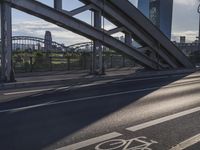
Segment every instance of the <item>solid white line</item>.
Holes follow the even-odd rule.
[[[62,90],[69,89],[71,87],[69,86],[63,86],[65,87],[60,87],[55,90]]]
[[[165,76],[161,77],[151,77],[138,79],[135,79],[125,80],[113,82],[116,83],[124,83],[134,81],[142,81],[156,79],[160,79],[169,78],[169,76]],[[172,77],[173,77],[173,76],[172,75]]]
[[[22,91],[16,92],[4,93],[3,95],[7,96],[12,95],[25,94],[30,93],[41,92],[46,91],[53,90],[53,88],[46,88],[48,89],[44,89],[32,90]]]
[[[32,108],[36,108],[46,106],[55,105],[67,103],[82,101],[85,101],[93,99],[107,97],[120,95],[132,93],[143,92],[145,91],[158,89],[160,87],[154,87],[152,88],[142,89],[129,91],[114,93],[101,95],[88,97],[81,98],[69,100],[61,101],[54,102],[48,103],[43,103],[41,104],[28,106],[17,108],[8,109],[4,110],[0,110],[0,113],[3,113],[15,111],[21,110],[19,111],[26,110]]]
[[[198,107],[184,111],[171,115],[167,116],[154,120],[147,122],[134,126],[127,128],[127,130],[134,132],[139,130],[153,126],[161,123],[175,119],[180,117],[194,113],[200,111],[200,107]]]
[[[55,150],[75,150],[89,146],[100,142],[108,140],[114,138],[121,136],[123,134],[121,134],[117,132],[111,132],[113,133],[106,134],[101,136],[86,140],[87,141],[84,141],[70,145],[57,149]]]
[[[135,90],[127,91],[122,92],[114,93],[107,94],[94,96],[86,97],[75,99],[68,100],[62,101],[57,100],[56,102],[47,103],[36,105],[27,106],[18,108],[7,109],[5,110],[0,110],[0,113],[3,113],[15,111],[21,110],[20,111],[29,109],[34,108],[42,107],[46,106],[55,105],[61,104],[75,102],[84,101],[93,100],[91,99],[101,100],[96,98],[101,98],[115,96],[126,94],[135,93],[149,91],[155,90],[160,88],[160,86],[157,87],[153,87],[144,89]],[[167,88],[172,87],[175,85],[171,85],[167,86],[162,87],[164,88]],[[180,85],[185,85],[183,84],[182,84]]]
[[[93,83],[80,85],[72,86],[73,89],[78,88],[87,87],[91,86],[98,85],[110,82],[112,81],[114,83],[124,83],[134,81],[141,81],[145,80],[158,79],[168,78],[169,76],[164,76],[160,77],[152,77],[140,79],[126,80],[119,81],[119,79],[115,79],[111,80],[101,81],[97,83]],[[54,88],[40,89],[36,90],[32,90],[22,91],[16,92],[4,93],[3,95],[7,96],[12,95],[26,94],[29,93],[41,92],[53,90],[57,90],[55,91],[60,90],[68,89],[71,87],[69,86],[63,86],[65,87]],[[170,77],[184,76],[182,75],[174,75],[172,76]]]
[[[176,146],[170,149],[171,150],[183,150],[199,142],[200,142],[200,134],[198,134],[182,142]]]

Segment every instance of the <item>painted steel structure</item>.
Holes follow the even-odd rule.
[[[65,45],[54,41],[48,41],[44,39],[43,38],[27,36],[13,36],[12,39],[12,51],[22,51],[31,50],[29,51],[37,50],[46,51],[45,48],[45,41],[47,41],[47,43],[49,43],[51,42],[51,47],[50,51],[60,52],[59,51],[63,53],[64,52],[91,52],[93,48],[93,42],[83,42],[70,45],[66,46]],[[1,43],[1,38],[0,40],[0,45]],[[39,45],[41,46],[38,46]]]
[[[51,43],[51,49],[49,49],[49,51],[62,52],[81,52],[87,49],[89,50],[87,51],[92,51],[93,43],[91,42],[86,42],[78,43],[71,45],[66,46],[62,44],[58,43],[54,41],[47,41],[47,39],[39,38],[39,37],[21,36],[13,36],[12,39],[12,47],[13,51],[21,50],[25,51],[26,50],[31,50],[29,51],[37,50],[46,51],[45,48],[45,43]],[[41,46],[38,46],[39,45]]]
[[[173,0],[139,0],[138,3],[138,9],[147,17],[158,27],[159,27],[162,32],[170,39],[171,39],[171,35],[172,21],[173,3]]]
[[[100,55],[102,52],[102,45],[112,48],[119,52],[124,54],[130,58],[136,61],[143,66],[154,70],[170,68],[192,68],[193,66],[183,53],[170,41],[146,18],[127,0],[122,1],[120,0],[111,0],[107,1],[103,0],[79,0],[86,5],[71,11],[67,11],[62,9],[62,0],[54,0],[54,8],[52,8],[35,0],[23,1],[25,0],[2,0],[1,3],[1,7],[5,5],[7,6],[7,10],[1,10],[1,13],[6,13],[6,11],[10,12],[10,7],[15,8],[27,13],[38,17],[52,23],[86,37],[94,41],[93,58],[93,72],[99,71],[100,73],[103,69],[103,65],[99,65],[97,69],[96,61],[96,57],[97,51]],[[89,25],[78,19],[73,17],[73,16],[86,10],[90,10],[94,12],[94,26]],[[101,19],[100,19],[102,15],[117,26],[117,28],[110,31],[106,31],[102,28]],[[124,32],[125,36],[125,43],[114,38],[110,34],[120,31]],[[143,47],[143,51],[134,47],[130,45],[132,38],[138,41]],[[4,33],[8,38],[6,42],[2,37],[3,49],[7,46],[3,45],[9,40],[9,45],[11,45],[11,35],[5,32]],[[154,58],[149,57],[144,51],[148,51],[154,54],[159,57]],[[5,19],[8,20],[11,15],[7,15],[10,16],[6,18],[1,16],[2,24],[5,25]],[[7,30],[11,31],[11,24],[8,24]],[[8,51],[11,52],[11,47],[10,47]],[[2,56],[5,58],[8,56],[4,55]],[[8,74],[5,78],[9,78]],[[6,63],[6,65],[12,66],[11,65]],[[102,57],[99,57],[101,60],[102,62]],[[1,30],[5,31],[5,28]]]
[[[46,39],[36,37],[24,36],[13,36],[12,38],[12,42],[13,48],[12,46],[13,51],[18,50],[16,49],[22,50],[31,49],[35,49],[32,47],[43,47],[43,50],[46,51],[46,49],[44,48],[48,47],[49,49],[47,50],[55,50],[66,51],[68,48],[64,45],[51,40],[49,41]],[[38,50],[42,50],[41,48],[37,48]],[[51,43],[49,46],[46,44]],[[45,43],[46,45],[46,47],[45,47]],[[50,48],[50,47],[51,46],[51,48]]]

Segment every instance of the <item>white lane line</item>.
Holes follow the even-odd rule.
[[[36,105],[27,106],[18,108],[13,108],[4,110],[0,110],[0,113],[3,113],[15,111],[21,110],[20,111],[29,109],[33,108],[37,108],[45,106],[55,105],[67,103],[77,102],[82,101],[86,101],[94,99],[98,100],[102,100],[103,99],[98,99],[96,98],[101,98],[114,96],[126,94],[133,93],[142,92],[146,91],[153,90],[160,88],[161,87],[155,87],[151,88],[137,90],[134,90],[122,92],[107,94],[95,96],[81,98],[68,100],[62,101],[53,102],[49,103],[44,103]]]
[[[16,92],[4,93],[3,95],[7,96],[12,95],[25,94],[30,93],[41,92],[53,90],[53,88],[49,88],[45,89],[42,89],[34,90],[20,91]]]
[[[198,107],[184,111],[171,115],[167,116],[157,119],[147,122],[134,126],[127,128],[125,129],[133,132],[134,132],[139,130],[153,126],[161,123],[175,119],[180,117],[194,113],[200,111],[200,107]]]
[[[145,89],[133,90],[120,92],[107,94],[94,96],[80,98],[74,99],[69,100],[61,101],[58,100],[54,102],[35,105],[27,106],[18,108],[14,108],[2,110],[0,110],[0,113],[3,113],[15,111],[21,110],[20,111],[29,109],[33,108],[37,108],[47,106],[62,104],[67,103],[86,101],[93,100],[91,99],[99,100],[103,100],[101,99],[97,99],[100,98],[108,97],[121,95],[142,92],[156,90],[160,88],[160,86],[156,87],[146,88]],[[176,85],[171,85],[167,86],[162,87],[164,88],[174,87]],[[182,84],[180,85],[185,85],[183,84]]]
[[[170,149],[171,150],[183,150],[193,145],[198,143],[199,141],[200,143],[200,134],[198,134],[182,142],[176,146]]]
[[[4,110],[0,110],[0,113],[12,112],[11,113],[24,110],[35,108],[41,107],[44,106],[48,106],[51,102],[52,104],[51,100],[50,102],[40,104],[34,105],[23,107],[11,109]]]
[[[31,93],[42,92],[47,91],[54,90],[58,91],[59,90],[69,89],[70,86],[64,86],[66,87],[52,88],[41,89],[33,90],[29,90],[14,92],[4,93],[2,94],[6,96],[15,95],[24,94]]]
[[[71,86],[71,89],[80,88],[87,87],[91,86],[104,84],[109,82],[118,83],[124,83],[132,81],[141,81],[145,80],[158,79],[168,78],[170,76],[165,76],[161,77],[154,77],[139,79],[127,80],[119,81],[117,81],[121,79],[114,79],[110,80],[102,81],[95,83],[85,84],[81,85]],[[5,96],[14,95],[25,94],[30,93],[41,92],[53,90],[59,91],[57,90],[66,90],[70,89],[70,86],[63,86],[65,87],[53,88],[42,89],[34,90],[29,90],[16,92],[4,93],[2,94]],[[184,76],[182,75],[174,75],[171,77]]]
[[[57,149],[55,150],[75,150],[89,146],[94,144],[108,140],[114,138],[121,136],[123,134],[121,134],[117,132],[111,132],[113,133],[106,134],[101,136],[86,140],[87,141],[84,141],[70,145]]]

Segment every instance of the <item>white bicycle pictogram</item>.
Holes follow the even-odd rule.
[[[114,150],[118,149],[123,150],[153,150],[149,147],[153,144],[157,144],[158,142],[153,140],[147,141],[146,142],[147,138],[143,136],[142,136],[140,137],[139,137],[127,140],[121,139],[115,139],[109,140],[99,144],[95,147],[95,150]],[[133,146],[134,141],[135,142],[139,143],[138,144]]]

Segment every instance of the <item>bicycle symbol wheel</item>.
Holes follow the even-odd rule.
[[[127,142],[125,141],[127,140],[119,139],[114,139],[112,140],[106,141],[97,145],[95,148],[95,150],[115,150],[125,146]]]

